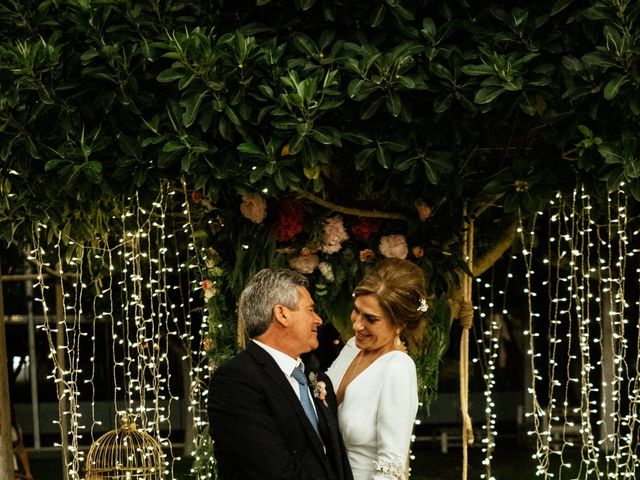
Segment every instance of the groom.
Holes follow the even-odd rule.
[[[252,340],[244,351],[216,370],[211,379],[208,412],[219,476],[223,480],[313,479],[332,480],[352,480],[352,475],[338,428],[336,398],[328,377],[321,374],[309,386],[307,377],[298,372],[304,368],[299,356],[318,347],[317,330],[322,321],[313,308],[314,303],[307,289],[308,282],[304,276],[295,271],[283,269],[264,269],[257,273],[246,286],[240,297],[238,312],[248,335]]]

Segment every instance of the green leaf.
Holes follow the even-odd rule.
[[[624,187],[625,191],[629,192],[636,201],[640,201],[640,181],[635,180],[629,183]]]
[[[586,126],[581,124],[577,126],[578,129],[584,136],[589,138],[593,137],[593,132]]]
[[[605,87],[604,92],[604,98],[608,100],[612,100],[617,96],[622,85],[626,84],[626,75],[620,76],[614,78],[609,81]]]
[[[259,180],[264,176],[265,172],[265,168],[261,168],[256,168],[252,170],[249,176],[249,182],[253,184]]]
[[[465,65],[459,70],[468,75],[472,76],[493,75],[496,73],[494,67],[489,65]]]
[[[294,32],[292,36],[292,42],[294,46],[300,51],[305,53],[309,55],[313,55],[317,53],[318,49],[314,41],[306,35],[302,33],[298,32]]]
[[[318,127],[313,130],[312,135],[314,139],[323,144],[328,145],[339,145],[339,134],[337,129],[330,127]]]
[[[357,171],[362,171],[368,167],[370,163],[370,158],[374,153],[378,149],[374,148],[366,148],[359,152],[354,158],[354,164]]]
[[[428,161],[423,160],[423,166],[427,180],[432,184],[435,185],[438,183],[437,180],[437,176]]]
[[[431,64],[431,70],[433,74],[440,78],[444,79],[453,83],[454,82],[454,78],[451,72],[447,68],[440,64],[436,62]]]
[[[382,97],[378,97],[380,98],[370,99],[363,103],[360,112],[360,117],[362,120],[366,120],[370,118],[377,112],[379,108],[382,104]]]
[[[491,102],[496,99],[499,95],[505,91],[503,87],[483,87],[477,91],[473,101],[477,104],[487,104]]]
[[[446,94],[448,95],[436,97],[434,101],[434,111],[437,113],[443,113],[448,110],[452,102],[453,98],[453,94]]]
[[[431,18],[427,17],[426,16],[423,20],[422,24],[422,28],[421,32],[429,39],[431,40],[435,39],[436,33],[436,27],[434,22]]]
[[[368,79],[354,79],[348,84],[347,91],[350,97],[354,100],[359,101],[363,100],[369,96],[373,92],[379,88],[375,85],[371,83]]]
[[[46,162],[44,169],[45,171],[49,171],[57,169],[60,165],[63,165],[67,161],[63,159],[54,159]]]
[[[557,0],[554,4],[551,10],[550,15],[553,16],[557,14],[574,2],[574,0]]]
[[[185,75],[181,72],[172,68],[170,68],[161,72],[156,78],[159,82],[164,83],[168,83],[173,82],[180,79]]]
[[[237,126],[241,126],[242,123],[240,119],[234,111],[229,106],[225,106],[225,112],[227,116],[227,117],[231,122]]]
[[[252,143],[245,142],[238,145],[237,150],[242,153],[244,153],[250,155],[259,155],[261,156],[265,154],[262,150]]]
[[[608,192],[611,193],[620,189],[620,185],[624,179],[624,174],[621,168],[611,171],[606,179],[607,187]]]
[[[228,141],[232,141],[233,137],[232,132],[232,128],[229,123],[227,119],[220,116],[218,124],[218,130],[222,138]]]
[[[282,174],[279,170],[275,173],[274,180],[278,188],[283,192],[286,188],[286,183],[285,179]]]
[[[396,171],[403,172],[411,168],[416,162],[417,158],[414,156],[409,156],[405,158],[401,158],[397,159],[394,163],[394,168]]]
[[[609,56],[599,52],[592,52],[584,55],[581,59],[583,65],[587,67],[602,67],[606,68],[616,66],[616,62]]]
[[[305,11],[309,10],[315,4],[316,0],[297,0],[302,10]]]
[[[368,136],[362,133],[356,132],[342,132],[341,136],[345,140],[361,145],[365,145],[370,144],[373,140]]]
[[[102,183],[103,180],[101,175],[102,171],[102,163],[95,161],[88,161],[83,164],[83,172],[85,175],[92,183],[97,184]]]
[[[401,100],[399,94],[395,92],[391,92],[386,96],[385,101],[388,111],[396,118],[400,113],[402,106]]]
[[[165,152],[169,153],[179,151],[185,149],[185,146],[181,143],[173,141],[169,141],[163,146],[162,151]]]
[[[606,144],[602,144],[597,147],[600,154],[605,160],[606,163],[613,164],[618,164],[623,163],[623,156],[611,145]]]
[[[208,93],[205,91],[197,95],[192,95],[185,100],[181,100],[180,104],[184,106],[185,110],[182,117],[184,126],[188,128],[195,122],[201,103]]]
[[[624,173],[627,179],[635,179],[640,178],[640,160],[632,158],[625,161],[624,168]]]
[[[191,154],[182,157],[181,162],[181,170],[186,173],[190,171],[193,158]]]
[[[384,4],[380,4],[373,9],[371,16],[370,24],[372,28],[379,26],[383,21],[385,17],[386,12],[386,8]]]
[[[384,169],[388,169],[389,167],[389,161],[390,163],[389,155],[386,149],[387,148],[380,147],[376,149],[376,158],[378,162]]]

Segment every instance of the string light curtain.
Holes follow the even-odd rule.
[[[95,391],[96,335],[104,335],[98,324],[107,324],[110,332],[112,364],[114,426],[124,415],[136,422],[140,431],[155,439],[164,450],[164,475],[169,475],[175,458],[170,440],[172,408],[178,398],[172,389],[172,375],[176,371],[170,367],[170,352],[181,352],[180,362],[187,362],[190,387],[186,399],[197,432],[206,421],[201,418],[202,405],[206,403],[207,360],[200,347],[198,327],[207,328],[200,298],[194,299],[193,293],[198,293],[198,260],[195,249],[186,193],[163,184],[156,199],[148,202],[134,196],[123,200],[120,217],[111,219],[113,233],[93,246],[76,246],[74,256],[66,258],[66,254],[74,244],[72,238],[60,237],[54,246],[55,256],[52,264],[51,247],[47,241],[51,236],[42,224],[34,229],[32,259],[38,265],[39,280],[36,285],[45,318],[42,328],[48,340],[53,367],[50,377],[59,385],[60,423],[68,479],[81,479],[83,474],[83,452],[80,445],[96,439],[98,430],[104,429],[96,410]],[[50,288],[61,292],[63,307],[60,315],[54,316]],[[58,277],[55,284],[45,278],[49,269],[57,269]],[[80,403],[90,403],[92,412],[83,418]],[[90,359],[90,372],[80,368],[86,358]],[[81,395],[88,384],[90,393]],[[200,313],[196,319],[192,318],[193,312]],[[80,341],[85,336],[90,342]]]
[[[528,413],[531,429],[528,433],[536,438],[537,475],[545,479],[635,478],[638,465],[638,407],[640,403],[640,391],[638,387],[638,314],[637,278],[638,230],[632,231],[628,216],[627,196],[622,192],[613,193],[605,206],[593,205],[593,199],[577,189],[571,198],[556,197],[545,216],[541,212],[536,220],[547,225],[546,233],[535,235],[535,227],[522,225],[521,236],[523,245],[522,258],[526,268],[526,293],[529,306],[528,352],[532,375],[529,393],[532,397],[533,410]],[[633,282],[636,294],[631,300],[626,292],[628,282]],[[596,216],[593,210],[604,210]]]

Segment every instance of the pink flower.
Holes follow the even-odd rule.
[[[418,216],[421,221],[425,221],[426,220],[431,216],[432,210],[431,206],[430,206],[423,200],[417,200],[414,204],[418,214]]]
[[[318,380],[316,373],[311,372],[309,375],[310,385],[312,389],[314,397],[318,398],[323,403],[325,407],[329,407],[326,401],[327,390],[326,389],[326,384],[324,381]]]
[[[364,249],[359,252],[359,257],[361,262],[366,263],[368,263],[374,260],[375,256],[375,252],[371,249]]]
[[[405,235],[399,234],[392,234],[394,235],[383,236],[380,240],[379,248],[382,255],[388,258],[398,258],[405,259],[408,254],[408,248]]]
[[[267,204],[264,198],[258,193],[251,193],[249,194],[242,194],[242,202],[240,206],[240,210],[243,216],[247,218],[256,224],[262,223],[266,215]]]
[[[324,221],[324,242],[321,249],[323,253],[332,254],[338,252],[341,248],[341,243],[349,238],[343,223],[342,217],[338,215],[328,218]]]
[[[300,272],[304,274],[311,274],[318,266],[320,262],[318,255],[309,252],[307,248],[302,250],[300,255],[289,260],[289,264],[291,268]]]
[[[420,258],[424,256],[424,248],[421,246],[416,246],[412,248],[412,253],[415,258]]]

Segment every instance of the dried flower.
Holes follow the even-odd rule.
[[[213,343],[211,339],[207,338],[205,338],[202,343],[202,344],[204,351],[209,352],[211,352],[213,348]]]
[[[289,264],[291,268],[300,272],[304,274],[311,274],[318,266],[320,262],[318,255],[314,254],[307,251],[308,252],[301,252],[301,254],[289,260]]]
[[[359,257],[361,262],[366,263],[372,262],[375,258],[375,252],[371,249],[364,249],[359,252]]]
[[[321,262],[319,265],[319,269],[321,273],[329,282],[333,282],[335,279],[331,264],[327,262]]]
[[[326,401],[327,390],[326,389],[326,384],[324,381],[318,380],[317,376],[313,371],[309,374],[309,378],[311,389],[312,387],[313,396],[317,398],[322,402],[325,407],[329,407]]]
[[[212,297],[217,293],[217,289],[214,282],[211,280],[206,279],[200,282],[201,287],[204,292],[204,298],[207,300]]]
[[[422,258],[424,255],[424,248],[421,246],[416,246],[412,248],[412,255],[416,258]]]
[[[280,205],[278,221],[276,227],[276,239],[280,242],[286,242],[291,240],[298,234],[304,230],[303,221],[304,223],[304,209],[300,204],[292,201],[285,201]]]
[[[426,299],[422,298],[421,297],[419,304],[417,308],[417,311],[419,311],[423,313],[426,313],[428,310],[428,305]]]
[[[194,203],[200,203],[202,199],[202,194],[198,191],[193,191],[191,195],[191,198]]]
[[[341,243],[349,238],[343,223],[342,217],[338,215],[333,217],[327,218],[324,223],[324,242],[321,248],[322,252],[329,254],[337,253],[341,248]]]
[[[408,254],[408,248],[405,235],[399,234],[392,234],[394,235],[383,236],[380,240],[379,248],[382,255],[388,258],[398,258],[405,259]]]
[[[366,241],[369,239],[370,235],[379,231],[380,229],[380,223],[373,219],[364,217],[358,219],[356,223],[352,225],[351,230],[354,237],[359,240]]]
[[[426,220],[431,216],[432,210],[431,206],[430,206],[423,200],[417,200],[414,204],[418,214],[418,216],[421,221],[425,221]]]
[[[258,193],[251,193],[249,194],[242,194],[242,202],[240,206],[240,210],[243,216],[247,218],[256,224],[262,223],[266,215],[267,204],[264,198]]]

